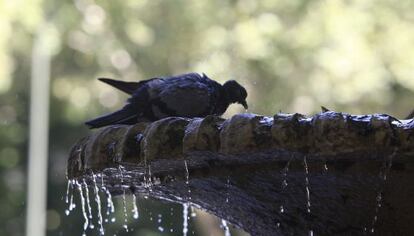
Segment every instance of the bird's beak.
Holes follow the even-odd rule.
[[[247,102],[245,100],[239,103],[242,105],[243,105],[243,106],[247,111],[248,107]]]

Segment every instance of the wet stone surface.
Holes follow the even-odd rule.
[[[414,228],[411,223],[414,212],[414,188],[412,184],[414,170],[413,153],[413,122],[408,120],[399,121],[387,115],[367,115],[359,116],[327,111],[308,118],[298,114],[277,114],[272,118],[250,114],[239,114],[227,120],[212,116],[202,119],[167,118],[153,123],[142,123],[132,126],[115,126],[102,129],[81,140],[73,146],[68,162],[68,178],[92,186],[113,195],[131,194],[148,196],[158,199],[177,202],[201,208],[222,218],[225,226],[227,221],[254,235],[361,235],[374,232],[379,235],[408,235],[414,233]],[[94,176],[100,176],[101,181],[94,182]]]

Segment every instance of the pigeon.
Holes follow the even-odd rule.
[[[91,128],[98,128],[110,125],[121,124],[135,124],[141,121],[154,121],[171,116],[192,118],[199,117],[205,117],[209,115],[214,115],[221,116],[232,103],[240,103],[245,109],[249,108],[246,101],[247,93],[246,89],[234,80],[229,80],[222,85],[211,79],[206,74],[191,73],[167,77],[158,77],[136,82],[127,82],[104,78],[99,78],[99,80],[112,86],[132,96],[126,101],[126,105],[121,109],[112,113],[90,120],[84,123]]]

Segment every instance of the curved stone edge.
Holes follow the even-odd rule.
[[[360,115],[352,115],[330,111],[326,111],[307,118],[300,114],[286,114],[280,113],[270,117],[247,113],[237,114],[227,120],[214,116],[191,119],[176,117],[170,117],[151,123],[140,123],[131,126],[125,125],[114,125],[99,130],[80,140],[71,148],[67,170],[68,177],[80,175],[87,169],[97,169],[123,162],[148,164],[157,159],[184,159],[194,151],[216,152],[226,155],[233,155],[258,152],[274,149],[279,149],[297,152],[325,155],[331,155],[340,153],[361,152],[371,151],[379,149],[390,150],[396,148],[402,153],[412,153],[414,148],[413,134],[414,130],[414,120],[404,120],[400,121],[386,114]]]

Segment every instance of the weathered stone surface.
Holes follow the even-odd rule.
[[[144,122],[131,126],[125,131],[125,136],[124,134],[118,146],[120,148],[119,152],[123,162],[139,163],[143,161],[143,159],[141,155],[140,156],[141,150],[141,143],[143,139],[144,135],[143,134],[149,124],[150,123]]]
[[[379,148],[392,150],[396,146],[402,151],[411,153],[414,149],[414,121],[399,121],[394,118],[384,114],[364,115],[352,115],[330,111],[326,111],[309,118],[299,114],[277,114],[272,118],[247,113],[238,114],[227,120],[212,116],[204,118],[189,119],[174,117],[164,119],[151,123],[140,123],[133,126],[113,126],[104,128],[91,135],[75,146],[81,150],[80,155],[76,148],[72,149],[70,165],[78,165],[68,167],[69,176],[72,170],[84,170],[112,163],[122,162],[141,163],[146,160],[182,158],[190,152],[197,151],[219,152],[226,154],[232,154],[280,149],[318,154],[333,154],[375,150]]]
[[[308,145],[307,138],[309,136],[310,124],[310,119],[306,119],[303,115],[296,113],[294,114],[276,114],[273,119],[273,124],[271,129],[272,137],[275,142],[275,146],[286,149],[297,150],[304,150],[308,149]]]
[[[184,138],[186,125],[190,122],[188,119],[176,117],[170,117],[154,122],[148,126],[143,135],[143,139],[141,143],[141,155],[148,161],[155,159],[168,159],[173,158],[182,157],[183,153],[182,149],[183,139]]]
[[[219,133],[219,128],[224,121],[225,120],[221,118],[216,116],[208,116],[205,118],[198,118],[191,120],[187,126],[185,131],[185,135],[183,141],[183,152],[187,153],[191,151],[218,151],[220,144]]]
[[[363,235],[372,231],[378,235],[414,235],[414,227],[411,222],[414,215],[414,186],[411,182],[414,177],[414,122],[410,120],[399,121],[387,115],[379,114],[358,116],[330,111],[326,111],[309,118],[299,114],[277,114],[272,118],[250,114],[238,114],[227,120],[212,116],[201,119],[188,119],[172,117],[151,123],[141,123],[134,126],[115,126],[104,128],[76,143],[70,153],[67,170],[69,178],[81,178],[92,184],[89,169],[103,176],[105,186],[114,194],[121,193],[129,186],[128,191],[170,201],[187,202],[211,212],[254,235],[308,235],[312,232],[316,235]],[[122,184],[117,177],[117,167],[120,163],[125,167]],[[151,164],[151,176],[147,176],[145,161]],[[152,186],[145,183],[148,179],[153,180]],[[187,169],[190,179],[186,181]],[[184,167],[185,158],[188,169]]]
[[[228,154],[233,153],[240,153],[260,149],[264,149],[272,147],[272,139],[270,130],[272,125],[272,119],[268,117],[260,116],[252,114],[238,114],[229,119],[222,124],[220,135],[220,152]]]

